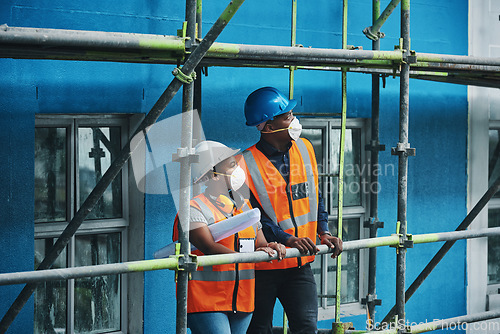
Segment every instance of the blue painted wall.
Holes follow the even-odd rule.
[[[113,63],[0,59],[3,79],[0,83],[0,116],[2,152],[0,183],[0,236],[4,247],[0,247],[0,273],[33,269],[33,167],[34,115],[38,113],[147,113],[170,81],[173,66]],[[417,149],[417,156],[409,159],[408,212],[408,233],[415,233],[454,230],[466,213],[466,177],[467,89],[463,86],[410,80],[410,144]],[[184,19],[184,1],[87,1],[81,2],[4,0],[0,5],[0,23],[16,26],[146,33],[174,35]],[[256,88],[266,85],[276,86],[286,92],[288,88],[288,71],[238,68],[210,68],[208,77],[203,77],[203,125],[207,138],[221,141],[230,146],[246,148],[258,140],[258,133],[244,125],[242,106],[247,95]],[[467,1],[445,0],[438,2],[427,0],[412,0],[411,9],[412,49],[423,52],[467,55]],[[439,318],[461,315],[466,313],[465,273],[465,242],[459,242],[407,305],[407,318],[417,323]],[[280,0],[275,1],[253,0],[245,3],[219,38],[221,42],[276,45],[289,45],[290,1]],[[385,167],[381,182],[379,217],[387,225],[378,235],[389,235],[395,231],[397,190],[397,158],[389,154],[398,141],[399,79],[388,78],[386,86],[381,92],[381,141],[388,149],[380,154],[380,164]],[[339,48],[341,44],[341,2],[331,1],[313,2],[299,1],[297,42],[305,46]],[[172,271],[158,271],[145,273],[144,333],[171,333],[175,331],[175,288]],[[301,100],[297,110],[305,112],[339,111],[340,107],[340,75],[334,72],[298,71],[296,75],[295,97]],[[145,206],[145,253],[148,260],[154,251],[170,241],[175,210],[171,197],[163,195],[147,195]],[[395,250],[387,248],[378,251],[377,294],[384,302],[377,310],[377,320],[381,320],[395,302]],[[348,74],[348,117],[370,117],[370,77],[358,74]],[[360,0],[351,0],[349,4],[348,43],[371,50],[371,42],[361,33],[371,21],[371,4]],[[418,245],[408,252],[408,286],[441,245]],[[382,28],[387,37],[381,41],[381,50],[392,50],[399,37],[399,7]],[[203,31],[205,34],[226,5],[226,1],[206,2],[203,8]],[[11,333],[31,332],[33,308],[29,303],[12,327]],[[0,287],[0,315],[4,314],[21,288],[16,287]],[[172,116],[180,111],[180,97],[178,93],[161,118]],[[343,319],[354,322],[357,329],[365,326],[365,315]],[[276,326],[281,324],[281,309],[276,307]],[[329,329],[331,321],[322,321],[320,327]]]

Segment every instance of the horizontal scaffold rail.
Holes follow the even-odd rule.
[[[187,56],[185,45],[187,38],[165,35],[55,29],[16,27],[2,25],[0,29],[0,58],[99,61],[142,63],[176,64]],[[390,70],[395,75],[399,74],[399,66],[404,59],[402,50],[392,51],[352,50],[281,46],[233,44],[229,43],[214,43],[199,65],[206,66],[281,68],[291,66],[316,66],[320,69],[334,66],[350,70],[362,69],[381,69]],[[413,53],[411,69],[423,72],[413,76],[421,79],[493,87],[500,87],[500,58],[492,58],[423,53]]]
[[[473,329],[476,331],[486,332],[489,326],[492,332],[499,329],[498,323],[492,323],[491,325],[485,324],[475,326],[470,324],[498,318],[500,318],[500,310],[495,310],[475,314],[467,315],[445,319],[435,320],[428,322],[412,323],[408,321],[393,328],[372,331],[368,330],[345,330],[344,334],[397,334],[402,332],[414,334],[446,329],[464,331],[468,329]],[[319,330],[318,333],[321,334],[332,333],[331,331]]]
[[[171,258],[126,262],[122,263],[55,269],[0,274],[0,285],[7,285],[42,282],[43,281],[62,280],[137,272],[167,269],[176,270],[182,261],[183,257],[169,257]],[[252,253],[237,253],[199,256],[195,258],[194,263],[200,267],[232,263],[253,263],[277,260],[277,256],[271,257],[262,251]],[[474,238],[485,237],[496,235],[500,235],[500,227],[484,229],[434,233],[409,236],[415,244]],[[344,251],[385,246],[400,246],[400,235],[391,235],[391,236],[343,242]],[[287,249],[286,258],[303,256],[296,248]],[[333,252],[325,245],[319,245],[319,254],[325,254]]]

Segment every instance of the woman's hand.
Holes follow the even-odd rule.
[[[286,253],[286,247],[282,244],[276,242],[273,242],[269,243],[265,246],[257,248],[256,251],[262,251],[266,252],[269,256],[274,256],[276,253],[278,256],[278,261],[280,261],[285,257]]]

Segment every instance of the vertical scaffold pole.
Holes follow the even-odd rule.
[[[342,239],[342,225],[343,203],[344,164],[344,154],[345,140],[346,124],[347,102],[347,73],[345,68],[343,68],[341,73],[342,95],[342,110],[341,123],[340,144],[339,165],[338,188],[338,230],[337,228],[338,238]],[[336,275],[336,296],[335,319],[335,323],[340,323],[341,286],[341,266],[342,254],[339,254],[336,261],[337,262]],[[342,32],[342,49],[347,49],[347,0],[343,0],[343,12],[342,19],[343,17]]]
[[[191,163],[189,154],[180,161],[180,177],[179,212],[179,223],[178,227],[179,233],[180,253],[186,257],[190,254],[189,233],[189,221],[190,217],[189,206],[191,191],[190,183],[191,177]],[[194,84],[191,82],[183,84],[182,117],[182,123],[181,148],[186,150],[186,152],[190,152],[192,148],[193,134],[193,121],[192,116],[194,93]],[[181,334],[187,333],[187,293],[189,272],[180,270],[177,276],[177,293],[176,322],[176,333]],[[191,51],[196,37],[196,0],[186,0],[186,11],[185,16],[187,24],[186,35],[189,39],[187,51]]]
[[[297,16],[297,0],[292,0],[292,4],[291,25],[291,45],[293,48],[296,44],[296,38]],[[297,66],[289,66],[289,99],[293,98],[294,80],[294,75],[296,67]]]
[[[201,119],[202,109],[202,76],[203,72],[201,67],[198,66],[195,70],[196,75],[196,79],[194,83],[194,101],[193,99],[194,108],[197,112],[200,120]],[[202,0],[196,0],[196,37],[202,40]],[[202,125],[200,122],[195,122],[193,130],[193,147],[199,142],[201,134],[202,129],[197,127]],[[199,186],[193,186],[193,195],[197,195],[199,191]]]
[[[399,142],[395,152],[399,156],[398,171],[398,196],[397,215],[399,230],[397,233],[401,236],[403,243],[407,237],[407,192],[408,170],[408,160],[409,144],[408,140],[409,120],[409,74],[410,66],[408,61],[408,57],[410,50],[410,0],[403,0],[401,3],[401,32],[403,59],[401,64],[400,83],[400,108],[399,131]],[[405,316],[405,283],[406,261],[406,247],[397,247],[396,294],[396,304],[398,323],[398,327],[404,326]]]
[[[369,172],[370,170],[370,219],[367,226],[370,230],[370,238],[376,238],[379,226],[378,215],[378,184],[379,152],[381,148],[379,141],[379,126],[380,104],[380,74],[372,74],[372,104],[371,127],[371,141],[370,146],[371,158]],[[376,269],[377,249],[372,247],[369,251],[368,291],[366,299],[368,324],[372,328],[375,321],[375,306],[377,302],[376,297]],[[380,0],[373,0],[373,15],[372,20],[375,24],[380,15]],[[380,50],[380,39],[372,40],[372,50]]]
[[[291,26],[291,45],[293,48],[296,44],[296,38],[297,16],[297,0],[292,0]],[[289,66],[289,99],[294,99],[294,75],[296,67],[294,66]],[[287,334],[287,324],[288,324],[286,312],[283,310],[283,334]]]

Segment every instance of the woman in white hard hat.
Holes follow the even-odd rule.
[[[215,242],[208,226],[243,212],[245,208],[249,209],[248,204],[238,191],[245,182],[245,173],[238,165],[234,156],[240,150],[233,150],[220,143],[212,141],[204,141],[195,146],[195,152],[199,157],[199,162],[192,165],[193,183],[203,182],[206,186],[205,191],[190,201],[190,242],[198,249],[192,252],[197,255],[203,255],[242,252],[264,251],[271,256],[277,252],[280,261],[286,254],[286,247],[278,242],[268,243],[257,223],[220,241]],[[200,267],[192,274],[188,284],[187,308],[188,312],[188,326],[193,334],[201,333],[228,334],[246,333],[254,307],[254,264],[235,264],[215,265],[211,267]],[[178,217],[175,218],[173,241],[178,239]]]

